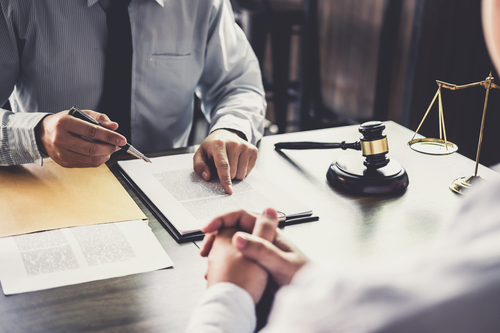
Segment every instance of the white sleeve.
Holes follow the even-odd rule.
[[[240,332],[254,332],[256,324],[255,306],[249,293],[240,287],[232,283],[222,282],[214,285],[207,289],[202,298],[193,312],[186,333],[208,333],[223,332],[227,333]]]
[[[197,91],[202,101],[202,109],[211,125],[210,133],[217,129],[227,128],[237,130],[245,135],[248,142],[255,144],[260,140],[263,134],[266,104],[259,63],[243,31],[236,25],[229,0],[216,0],[211,15],[204,68],[199,82]]]
[[[363,266],[351,265],[348,269],[308,264],[298,272],[290,285],[282,288],[276,296],[268,324],[262,332],[310,332],[388,333],[401,332],[409,333],[426,332],[500,332],[500,251],[500,180],[489,180],[466,194],[461,209],[454,218],[447,233],[443,234],[440,245],[435,248],[432,254],[418,257],[407,257],[402,261],[384,264],[380,261],[370,266],[365,262]]]

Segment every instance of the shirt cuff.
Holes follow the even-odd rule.
[[[16,113],[10,116],[10,120],[7,127],[9,128],[8,135],[8,147],[12,164],[14,165],[30,163],[35,163],[39,165],[43,165],[43,158],[38,148],[35,132],[35,128],[41,120],[51,113],[37,113]]]
[[[222,282],[211,286],[206,291],[192,314],[191,319],[186,332],[190,333],[201,332],[207,333],[218,332],[254,332],[256,325],[255,305],[249,293],[240,287],[234,284],[226,282]]]
[[[235,130],[241,132],[245,136],[247,141],[252,144],[256,145],[257,141],[261,139],[261,135],[254,135],[252,130],[252,126],[250,123],[249,119],[239,117],[231,114],[228,114],[216,120],[218,121],[210,128],[210,134],[216,130],[223,129],[228,129]]]

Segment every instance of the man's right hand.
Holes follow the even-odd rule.
[[[211,234],[210,248],[207,253],[209,261],[206,277],[209,287],[214,284],[221,282],[229,282],[237,285],[246,290],[250,295],[256,304],[258,303],[266,287],[268,280],[267,272],[260,267],[255,263],[242,257],[232,244],[232,240],[233,236],[238,229],[234,227],[227,227],[219,229]],[[255,218],[255,227],[251,228],[254,236],[262,240],[271,241],[274,239],[278,221],[276,211],[267,208],[263,213]],[[241,211],[232,216],[233,218],[240,213],[246,216],[246,212]],[[229,217],[225,216],[226,222]],[[240,221],[244,224],[246,222]]]
[[[270,208],[265,210],[261,216],[243,210],[230,212],[217,217],[211,221],[200,230],[206,234],[200,252],[201,256],[209,256],[215,239],[215,232],[229,228],[236,228],[240,230],[233,235],[232,240],[232,244],[246,258],[256,263],[267,271],[271,276],[274,281],[279,287],[289,284],[297,271],[308,262],[308,258],[293,244],[285,238],[277,227],[277,212]],[[262,237],[261,234],[274,235],[274,237]]]
[[[40,149],[57,163],[64,167],[72,168],[75,167],[97,167],[109,160],[111,154],[120,149],[120,146],[126,145],[126,139],[121,135],[113,131],[117,129],[118,124],[112,121],[104,114],[88,110],[83,110],[88,114],[98,121],[104,128],[84,121],[68,115],[68,111],[64,111],[45,117],[36,128],[36,134],[41,144]],[[104,143],[98,143],[89,141],[82,138],[82,136],[92,139],[101,141]]]
[[[281,230],[277,229],[277,234],[273,242],[267,240],[244,232],[238,232],[233,236],[232,241],[233,245],[238,249],[245,258],[255,262],[267,271],[270,275],[275,283],[280,287],[290,284],[297,271],[301,268],[308,262],[308,258],[292,243],[283,236]]]

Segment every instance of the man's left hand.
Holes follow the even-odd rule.
[[[209,181],[212,177],[212,172],[210,165],[215,167],[222,186],[227,194],[233,194],[232,183],[232,179],[242,180],[250,173],[254,166],[257,158],[257,148],[243,139],[236,133],[232,131],[224,129],[220,129],[211,133],[202,143],[194,156],[194,169],[197,174],[201,175],[205,181]]]
[[[208,287],[217,283],[224,282],[230,282],[246,290],[252,298],[255,304],[258,303],[266,287],[268,280],[268,275],[265,270],[255,263],[244,258],[240,252],[232,245],[232,237],[237,229],[224,229],[218,232],[214,240],[208,259],[208,267],[206,277]]]
[[[237,226],[245,228],[249,226],[248,223],[252,220],[252,216],[243,211],[224,215],[220,217],[225,226],[227,226],[205,236],[204,244],[203,248],[207,250],[206,255],[208,255],[209,262],[206,277],[209,286],[221,282],[229,282],[237,285],[246,290],[251,296],[255,303],[258,303],[264,291],[268,281],[268,275],[266,271],[256,263],[243,257],[243,255],[235,248],[233,236],[238,229]],[[277,214],[275,210],[268,208],[263,213],[258,216],[253,218],[254,226],[251,231],[254,236],[260,240],[266,241],[271,241],[275,238],[278,222]],[[249,243],[249,249],[252,250],[254,243]],[[237,222],[235,218],[242,221]],[[228,226],[233,224],[233,228]],[[209,246],[206,242],[210,242]],[[234,225],[231,220],[235,222]],[[244,234],[240,232],[238,234]]]

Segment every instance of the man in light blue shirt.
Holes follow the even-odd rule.
[[[232,194],[231,179],[243,179],[253,168],[257,155],[255,144],[262,137],[265,108],[264,95],[258,63],[242,31],[235,25],[229,0],[132,0],[128,8],[130,19],[133,49],[131,95],[131,143],[142,152],[186,146],[192,124],[194,93],[200,97],[204,114],[210,124],[210,133],[195,155],[194,170],[207,180],[213,177],[209,165],[214,162],[223,187]],[[111,0],[0,0],[0,68],[2,75],[0,82],[0,106],[10,98],[13,111],[0,110],[0,165],[13,165],[27,163],[42,163],[43,153],[65,167],[93,167],[104,163],[125,141],[125,137],[113,132],[119,126],[98,111],[103,89],[105,57],[107,41],[106,10]],[[85,110],[107,128],[101,128],[70,117],[66,112],[72,105]],[[96,138],[109,144],[101,144],[84,141],[80,136]]]

